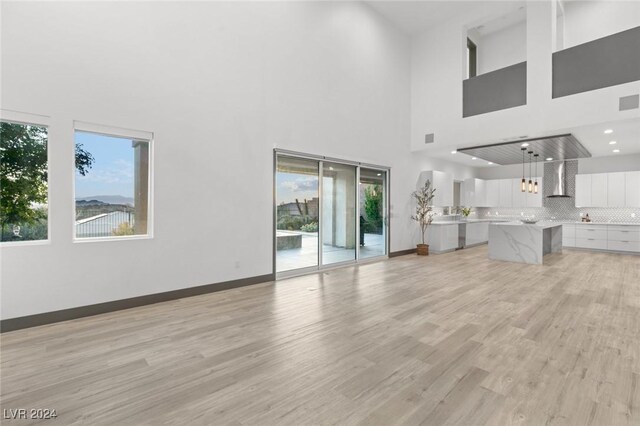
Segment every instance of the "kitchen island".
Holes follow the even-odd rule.
[[[544,255],[562,251],[562,223],[542,222],[534,224],[525,224],[519,221],[502,223],[492,223],[489,227],[489,259],[500,260],[532,264],[542,264]]]

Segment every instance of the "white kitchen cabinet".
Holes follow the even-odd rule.
[[[588,174],[583,175],[576,175],[575,178],[576,193],[575,196],[575,207],[592,207],[591,196],[591,185],[592,175]]]
[[[433,224],[427,228],[426,242],[430,246],[429,249],[435,253],[445,252],[455,250],[459,246],[458,235],[458,230],[459,226],[456,222],[451,224]]]
[[[489,222],[470,222],[465,225],[466,229],[465,242],[466,246],[470,246],[472,245],[486,243],[488,240],[489,226]]]
[[[476,190],[475,195],[475,207],[488,207],[487,201],[486,188],[486,181],[481,179],[475,179],[476,183],[475,190]]]
[[[576,188],[575,207],[631,207],[633,208],[640,207],[640,171],[633,171],[629,172],[620,172],[576,175]]]
[[[478,207],[484,207],[488,206],[486,192],[486,181],[474,178],[470,178],[463,181],[461,187],[461,206]]]
[[[619,172],[615,173],[607,173],[607,207],[625,207],[625,172]]]
[[[592,174],[591,179],[591,207],[608,207],[607,187],[608,177],[608,173],[600,173],[596,174]]]
[[[625,172],[625,207],[640,207],[640,171],[633,171],[629,172]]]
[[[513,191],[512,184],[513,179],[499,179],[499,202],[498,207],[512,207],[513,203],[512,202],[513,197],[512,196]]]
[[[485,185],[486,201],[487,207],[499,207],[500,199],[500,187],[499,180],[489,180],[485,181]]]
[[[436,189],[433,201],[433,206],[440,207],[453,206],[453,175],[445,172],[437,171],[423,171],[420,175],[418,185],[422,187],[427,179],[431,181],[432,187]]]
[[[512,195],[511,202],[511,207],[518,208],[523,208],[527,206],[528,191],[527,193],[528,185],[526,188],[525,192],[522,192],[521,187],[521,179],[511,179],[511,191]]]
[[[563,244],[564,247],[575,247],[576,237],[576,224],[563,224],[562,230]]]
[[[543,180],[542,176],[537,178],[534,178],[534,182],[536,179],[538,183],[538,193],[527,193],[526,198],[526,207],[542,207],[543,201]]]

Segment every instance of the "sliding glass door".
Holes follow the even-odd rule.
[[[333,160],[328,162],[323,159],[277,152],[275,159],[275,230],[275,270],[277,274],[302,273],[340,264],[353,263],[359,260],[385,256],[388,252],[387,189],[388,169],[363,167],[357,164]]]
[[[356,204],[357,200],[356,189],[356,167],[349,165],[326,162],[322,162],[321,222],[322,248],[322,265],[328,265],[356,260]]]
[[[361,259],[383,256],[387,255],[387,199],[386,195],[387,179],[387,172],[383,170],[361,168],[359,183],[360,221],[359,250]]]
[[[318,161],[279,155],[276,160],[276,173],[275,177],[276,195],[276,227],[275,231],[276,247],[276,272],[318,267],[318,234],[319,212],[319,165]]]

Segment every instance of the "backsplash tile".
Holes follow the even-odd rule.
[[[545,164],[545,174],[547,178],[543,180],[544,190],[543,208],[475,208],[477,218],[499,217],[506,218],[519,218],[523,216],[534,216],[539,220],[565,220],[580,221],[582,216],[588,214],[593,222],[611,222],[640,223],[640,208],[575,208],[575,176],[578,171],[578,161],[566,161],[566,193],[572,198],[547,198],[546,195],[552,194],[552,166],[549,162]]]

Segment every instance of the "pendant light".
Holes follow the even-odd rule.
[[[537,170],[537,166],[539,154],[534,154],[535,162],[535,171],[536,177],[535,175],[534,189],[534,193],[537,194],[538,192],[538,186],[537,177],[538,175]]]
[[[533,185],[531,173],[532,157],[533,151],[528,151],[530,158],[529,163],[530,161],[529,168],[529,175],[528,188],[528,192],[531,193],[533,192]]]
[[[522,175],[521,188],[521,192],[525,192],[526,190],[525,171],[525,154],[526,148],[522,147],[521,150],[523,155],[522,168],[523,170]]]

